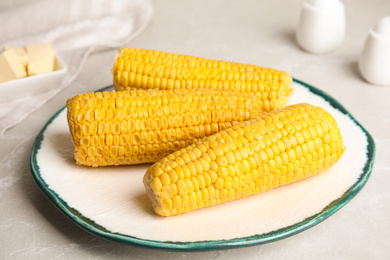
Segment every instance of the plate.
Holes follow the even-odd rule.
[[[216,250],[250,246],[272,242],[294,235],[318,224],[336,212],[352,199],[363,187],[370,175],[375,157],[375,145],[371,136],[341,104],[325,92],[298,80],[294,80],[295,91],[289,103],[308,102],[324,108],[334,116],[338,123],[347,149],[338,163],[330,169],[306,179],[238,200],[200,209],[173,217],[161,217],[154,214],[142,182],[142,177],[150,164],[130,166],[91,168],[76,165],[73,156],[73,149],[67,124],[65,107],[56,112],[45,125],[37,137],[32,148],[31,161],[32,173],[39,187],[55,205],[73,221],[86,230],[104,239],[125,244],[163,250],[182,251],[197,251]],[[111,86],[101,90],[111,90]]]

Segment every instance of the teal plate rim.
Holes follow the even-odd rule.
[[[98,224],[92,220],[82,215],[78,210],[71,207],[53,190],[49,186],[42,177],[37,160],[37,156],[47,128],[67,106],[64,106],[49,119],[37,136],[33,144],[30,159],[30,168],[35,181],[41,190],[46,196],[58,209],[79,226],[88,232],[107,240],[127,245],[167,251],[187,251],[189,252],[231,249],[236,248],[252,246],[269,243],[289,237],[302,232],[320,223],[332,215],[354,198],[363,187],[369,178],[373,167],[376,153],[375,143],[372,137],[364,127],[335,99],[325,92],[300,80],[293,79],[294,83],[298,84],[306,88],[311,92],[321,97],[328,102],[333,107],[349,117],[362,131],[367,136],[367,160],[361,174],[356,182],[340,197],[331,203],[320,212],[307,218],[300,222],[268,233],[223,240],[207,240],[186,242],[168,241],[160,241],[144,239],[124,234],[113,232]],[[108,86],[98,91],[106,91],[112,88],[112,86]]]

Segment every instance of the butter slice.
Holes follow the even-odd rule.
[[[8,50],[3,52],[0,56],[0,83],[3,82],[20,78],[27,76],[26,71],[21,62],[19,58],[14,51],[15,50]]]
[[[55,56],[53,48],[51,44],[38,44],[36,45],[29,45],[25,47],[27,52],[27,71],[29,76],[42,74],[47,73],[54,71],[55,61]]]
[[[19,58],[23,66],[27,69],[27,53],[24,47],[8,46],[3,47],[4,51],[13,50],[15,53]]]

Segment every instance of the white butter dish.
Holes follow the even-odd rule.
[[[67,72],[67,68],[61,58],[56,54],[55,57],[55,68],[53,72],[38,75],[30,76],[5,82],[0,83],[0,102],[19,98],[40,93],[46,91],[56,88],[65,76]]]

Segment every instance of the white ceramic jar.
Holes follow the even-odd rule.
[[[358,61],[359,67],[360,72],[364,79],[373,84],[378,85],[390,85],[390,16],[388,16],[383,18],[378,21],[375,27],[369,30],[368,35]]]
[[[296,32],[297,43],[305,50],[312,53],[317,53],[317,54],[329,52],[336,48],[344,39],[346,27],[344,4],[339,0],[306,0],[303,4]]]

